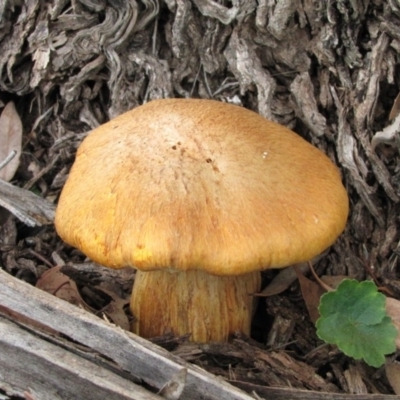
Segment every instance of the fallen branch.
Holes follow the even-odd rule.
[[[0,269],[0,311],[22,316],[25,321],[37,322],[50,329],[64,335],[113,361],[120,370],[129,373],[131,381],[142,381],[159,391],[183,369],[187,369],[186,385],[181,398],[187,400],[209,399],[230,400],[250,400],[254,398],[196,366],[188,363],[144,339],[121,329],[79,308],[35,288],[26,283],[12,277]],[[48,369],[49,385],[53,369]],[[33,386],[33,381],[25,382],[26,387]],[[0,360],[0,370],[7,366]]]

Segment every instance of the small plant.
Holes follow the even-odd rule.
[[[342,352],[355,359],[363,359],[369,366],[379,367],[385,363],[385,355],[392,353],[396,350],[395,341],[397,331],[385,309],[386,297],[378,291],[376,285],[370,281],[359,282],[355,280],[346,279],[340,283],[336,290],[323,294],[319,306],[320,318],[316,321],[317,335],[327,343],[336,344]]]

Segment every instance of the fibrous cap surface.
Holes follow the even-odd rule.
[[[59,201],[56,218],[56,228],[61,237],[99,263],[116,268],[131,266],[144,270],[151,270],[159,268],[202,269],[212,274],[223,275],[241,274],[256,270],[285,266],[310,259],[330,246],[345,227],[348,213],[348,198],[335,165],[319,150],[285,127],[267,120],[249,110],[215,101],[188,99],[168,99],[153,101],[124,114],[92,131],[79,148],[76,159]]]

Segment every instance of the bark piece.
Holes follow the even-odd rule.
[[[356,142],[346,118],[346,111],[340,102],[335,90],[331,87],[331,92],[333,96],[336,107],[339,120],[338,131],[338,137],[336,145],[340,163],[349,171],[352,183],[368,209],[382,228],[384,225],[384,218],[381,210],[373,197],[374,193],[373,189],[367,185],[360,172],[357,160],[360,157],[356,146]]]
[[[0,306],[47,326],[107,357],[123,370],[131,374],[134,379],[142,380],[153,387],[159,390],[177,374],[183,368],[187,369],[186,385],[181,398],[189,400],[207,399],[218,400],[251,400],[252,397],[226,383],[200,368],[187,363],[145,340],[131,333],[120,329],[68,303],[54,297],[12,277],[0,269]]]
[[[296,103],[299,116],[310,130],[317,137],[323,136],[326,128],[326,119],[319,113],[314,93],[314,88],[309,75],[308,72],[304,72],[296,76],[290,87]]]
[[[239,81],[242,94],[246,91],[253,85],[257,87],[258,107],[259,113],[266,118],[273,119],[271,108],[271,102],[276,86],[275,80],[270,75],[262,66],[261,62],[255,51],[255,47],[252,43],[252,37],[250,27],[245,25],[237,25],[233,31],[228,46],[224,53],[232,70]]]
[[[0,316],[0,364],[1,368],[0,379],[0,387],[4,388],[5,384],[12,387],[14,393],[18,392],[22,397],[25,391],[32,394],[34,398],[44,400],[64,400],[81,398],[86,400],[106,398],[111,398],[117,400],[156,400],[162,398],[109,370],[99,360],[97,364],[50,342],[32,332],[17,325]]]
[[[29,191],[12,185],[4,181],[0,180],[0,205],[8,210],[23,222],[29,226],[39,226],[52,223],[55,215],[55,205],[45,199],[40,197]]]
[[[273,7],[270,6],[270,9],[268,21],[268,29],[279,41],[290,34],[290,29],[287,28],[295,12],[297,5],[297,0],[278,0],[280,1],[270,2],[268,3],[275,3]]]
[[[226,25],[230,24],[236,17],[239,11],[239,7],[235,4],[232,8],[228,8],[214,1],[208,0],[194,0],[194,2],[204,16],[206,16],[217,19],[221,22]]]

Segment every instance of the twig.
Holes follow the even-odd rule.
[[[0,170],[4,168],[15,156],[17,153],[17,151],[16,150],[12,150],[8,156],[0,163]]]

